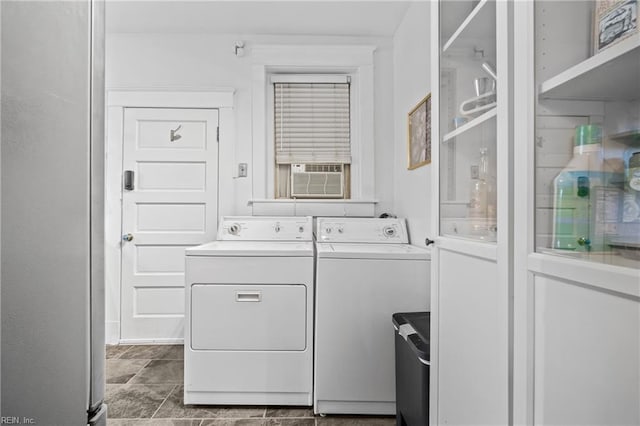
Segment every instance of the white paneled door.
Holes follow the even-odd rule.
[[[218,206],[218,111],[213,109],[125,108],[124,118],[122,222],[123,230],[122,251],[121,342],[178,341],[183,338],[184,312],[184,249],[214,239],[217,226]]]

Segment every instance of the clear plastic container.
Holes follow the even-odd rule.
[[[480,160],[477,179],[472,179],[470,189],[470,199],[468,209],[468,216],[470,219],[470,235],[475,238],[487,241],[496,241],[496,205],[495,182],[491,177],[489,170],[488,148],[482,148],[480,151]]]

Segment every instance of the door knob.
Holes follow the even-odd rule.
[[[129,233],[122,236],[122,240],[128,242],[132,241],[134,237],[133,236],[131,233]]]

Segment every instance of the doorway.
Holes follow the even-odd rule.
[[[114,92],[108,92],[106,167],[106,245],[105,262],[107,318],[106,338],[108,343],[181,343],[183,339],[184,315],[184,249],[214,240],[220,213],[220,158],[229,154],[220,141],[229,141],[228,134],[222,131],[224,127],[232,127],[233,92],[200,92],[196,94],[188,92]]]

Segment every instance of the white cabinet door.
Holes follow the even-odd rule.
[[[440,248],[439,253],[439,306],[439,340],[438,344],[439,398],[439,413],[441,424],[463,425],[480,424],[507,425],[508,405],[508,334],[507,309],[508,303],[503,286],[499,279],[497,263]]]
[[[509,93],[511,89],[509,2],[482,0],[478,1],[432,2],[432,84],[434,113],[432,125],[432,145],[437,185],[432,205],[436,206],[434,227],[438,232],[432,258],[431,373],[430,424],[509,424],[510,406],[510,321],[512,273],[511,259],[512,241],[512,149]]]
[[[610,25],[598,26],[594,19],[603,7],[622,7],[621,13],[609,11],[601,15],[624,16],[632,2],[565,1],[561,2],[514,2],[514,52],[514,115],[515,164],[514,186],[514,230],[518,237],[514,243],[513,404],[513,424],[542,425],[640,425],[640,261],[637,242],[640,237],[640,217],[626,217],[622,210],[640,198],[623,180],[632,153],[639,151],[640,107],[640,34],[623,38],[621,22],[605,19]],[[617,31],[610,46],[598,53],[591,47],[598,38],[591,28]],[[595,160],[586,167],[580,164],[580,157],[590,149]],[[580,192],[573,185],[579,178],[581,182]],[[570,216],[561,211],[574,210]],[[605,199],[597,194],[610,193]]]
[[[625,425],[640,424],[640,305],[637,300],[613,293],[601,292],[559,279],[536,276],[535,281],[534,311],[535,347],[533,351],[535,390],[534,394],[535,424]]]
[[[124,124],[123,170],[133,172],[130,190],[124,178],[122,212],[123,233],[122,252],[122,281],[121,338],[122,342],[180,341],[183,337],[184,303],[184,249],[214,239],[217,226],[218,145],[217,141],[218,111],[211,109],[193,109],[125,108]]]

